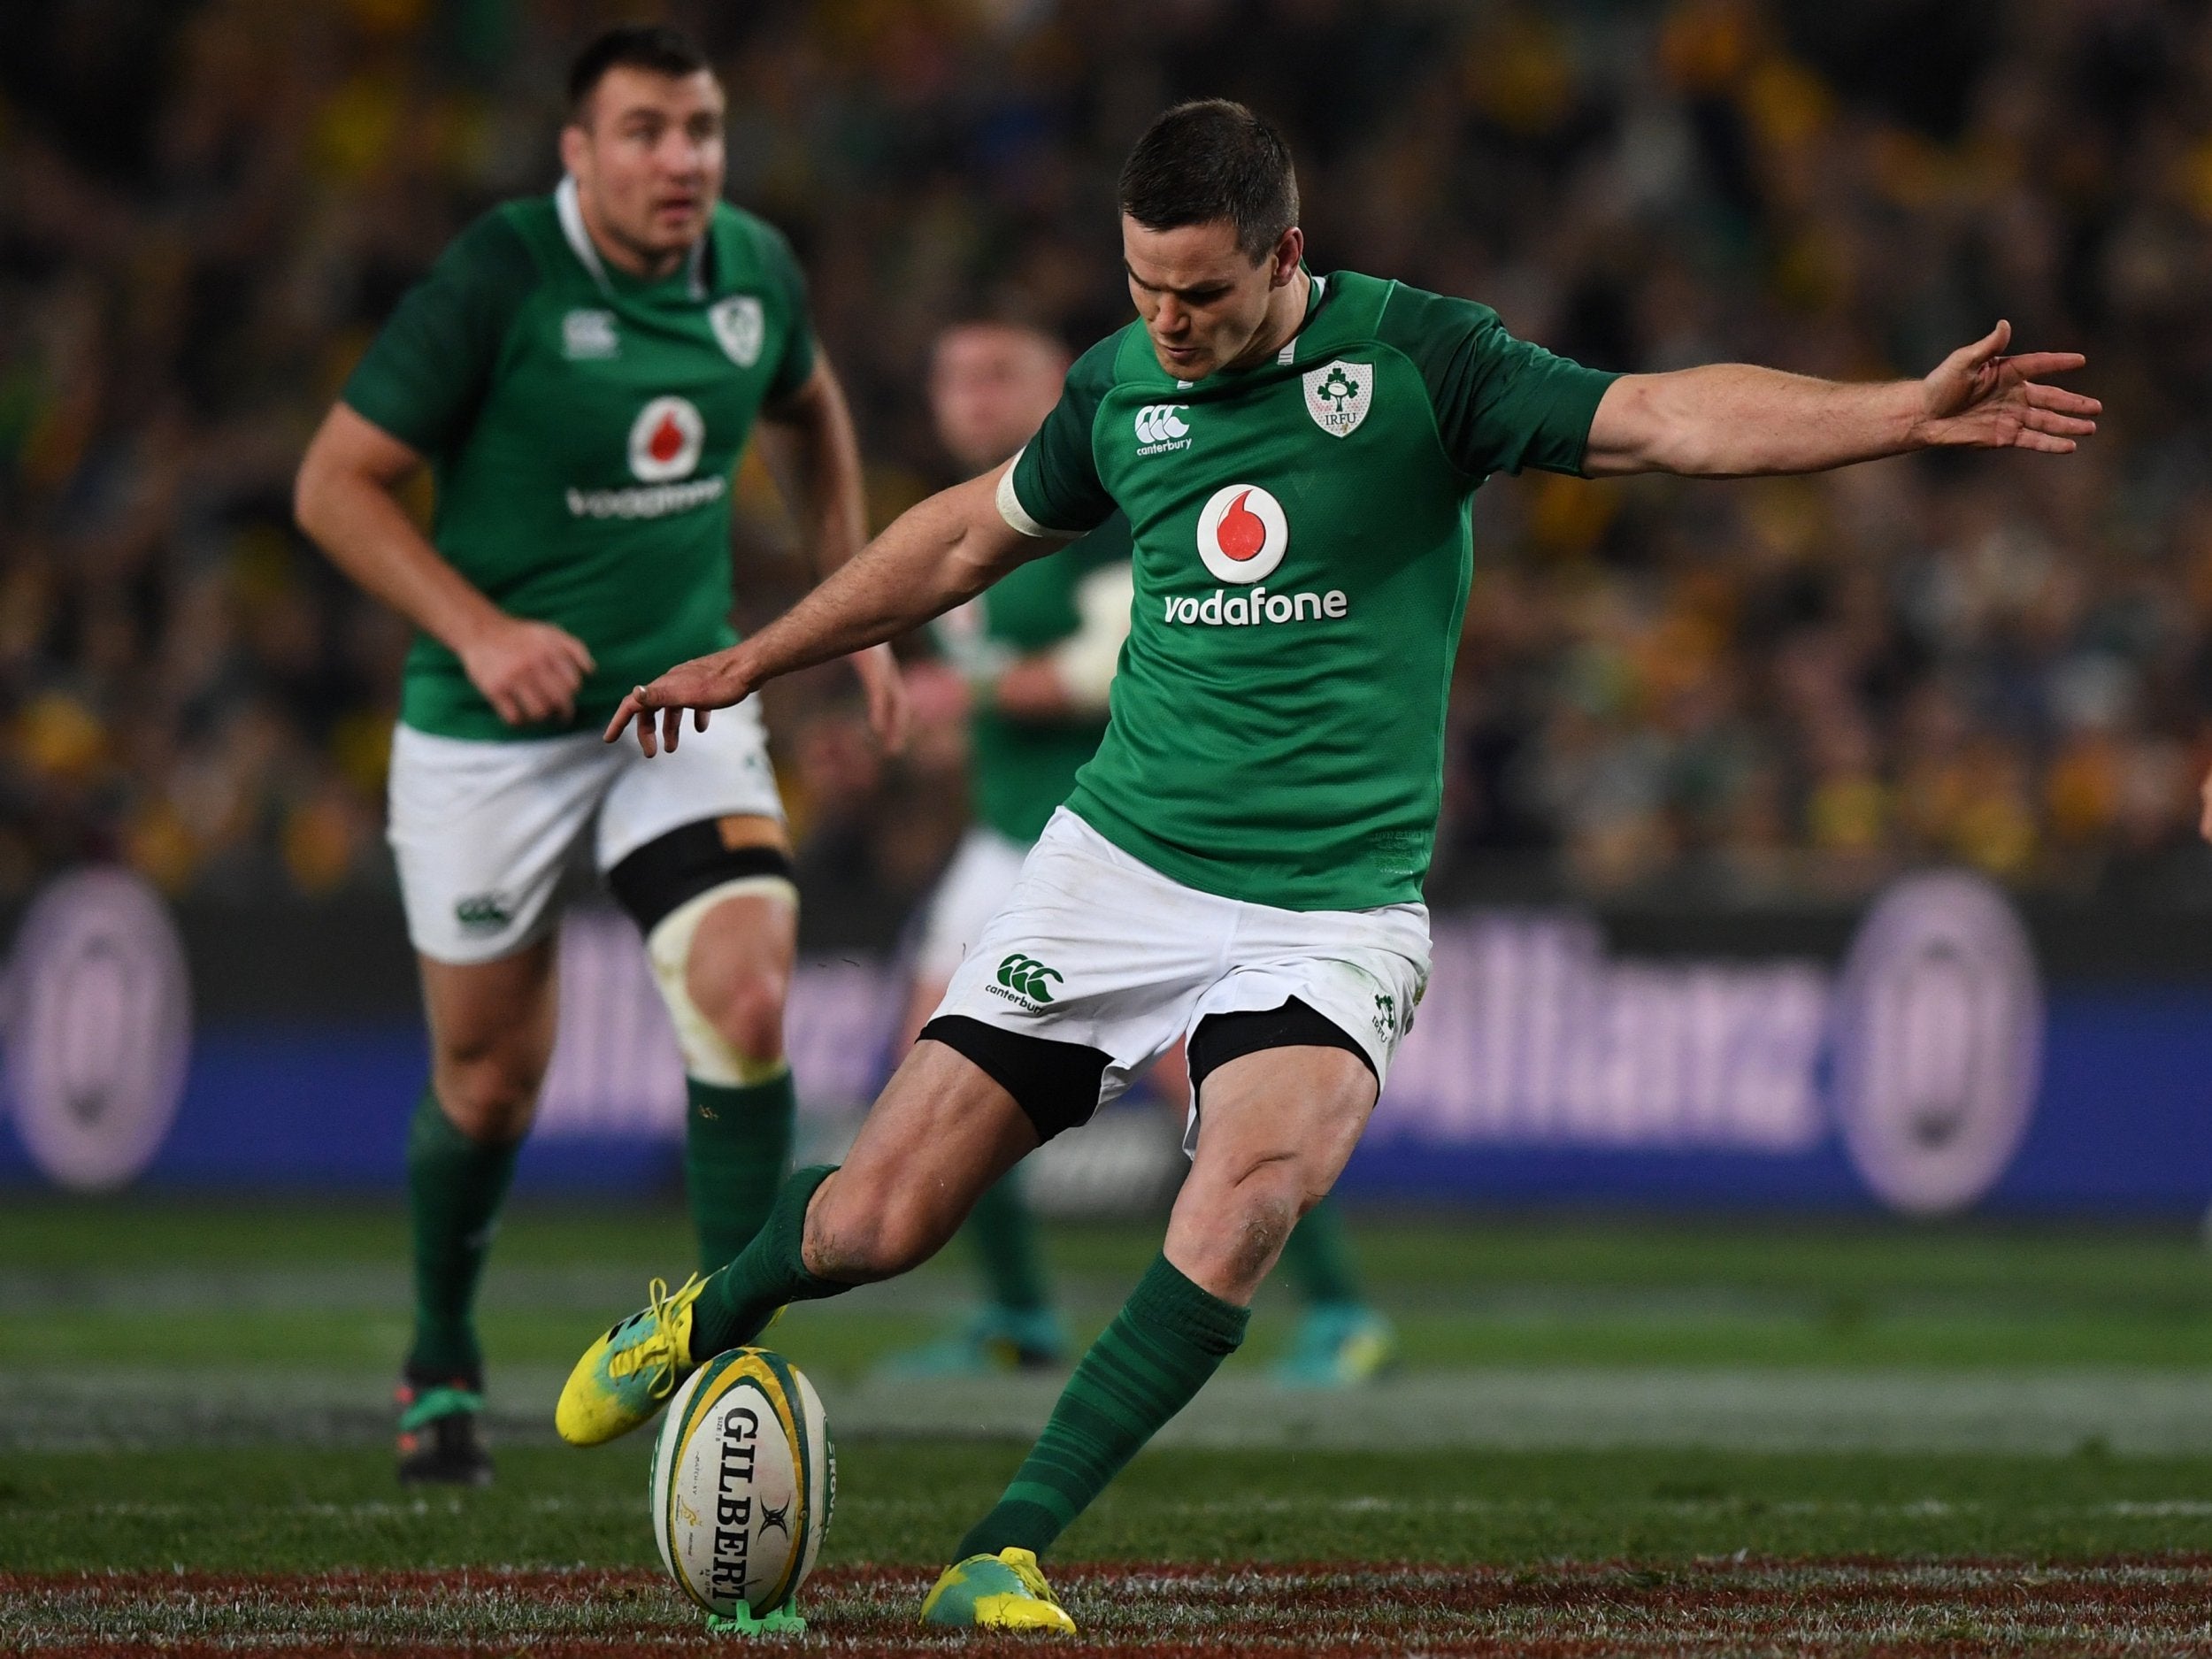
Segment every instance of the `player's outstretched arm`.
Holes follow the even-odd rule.
[[[635,718],[640,746],[648,757],[678,743],[684,710],[694,710],[695,728],[704,730],[709,710],[734,704],[772,678],[889,640],[974,595],[1010,569],[1063,545],[1061,540],[1035,540],[1008,526],[995,504],[1001,468],[928,498],[901,516],[861,553],[837,570],[784,616],[734,647],[682,664],[626,696],[606,729],[606,741],[614,742]]]
[[[1590,429],[1584,469],[1592,477],[1653,472],[1714,478],[1816,472],[1924,448],[1957,446],[2069,453],[2095,429],[2100,401],[2045,382],[2045,377],[2078,371],[2086,360],[2076,352],[2048,352],[2005,357],[2011,327],[2001,320],[1987,337],[1955,351],[1922,380],[1842,384],[1747,365],[1717,365],[1659,374],[1624,376],[1606,390]]]
[[[763,410],[758,439],[792,512],[807,531],[818,579],[839,568],[857,554],[867,540],[864,475],[855,428],[841,384],[825,355],[818,354],[812,373],[787,399]],[[877,645],[853,658],[866,696],[872,727],[886,749],[895,753],[903,746],[908,718],[907,693],[888,645]]]
[[[341,403],[331,410],[303,457],[295,484],[295,520],[348,576],[455,652],[472,682],[506,723],[518,726],[568,716],[594,658],[580,639],[551,624],[509,616],[471,583],[426,540],[396,495],[424,463],[417,451]]]

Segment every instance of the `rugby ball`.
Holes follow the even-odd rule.
[[[650,1493],[656,1540],[663,1563],[681,1589],[699,1607],[726,1618],[736,1616],[741,1602],[755,1619],[787,1606],[817,1563],[834,1502],[834,1454],[818,1396],[807,1379],[780,1355],[761,1348],[740,1348],[717,1357],[693,1374],[672,1399],[654,1446]]]

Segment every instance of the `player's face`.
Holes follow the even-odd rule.
[[[957,326],[941,334],[933,351],[929,385],[931,406],[938,434],[949,453],[964,467],[976,472],[1005,459],[1033,434],[1059,396],[1068,363],[1058,343],[1033,329],[989,324]]]
[[[673,77],[624,65],[609,70],[588,101],[583,121],[564,129],[563,160],[575,177],[593,229],[647,268],[658,268],[692,244],[703,232],[723,183],[725,99],[710,72]]]
[[[1225,366],[1241,366],[1269,343],[1271,301],[1294,279],[1302,249],[1302,234],[1293,226],[1270,255],[1255,263],[1238,248],[1234,226],[1225,220],[1156,231],[1122,217],[1125,270],[1130,291],[1161,365],[1177,378],[1194,380]]]

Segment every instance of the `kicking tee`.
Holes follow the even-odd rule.
[[[1113,843],[1175,881],[1222,896],[1295,910],[1363,910],[1420,899],[1440,803],[1447,698],[1471,569],[1471,497],[1488,474],[1528,467],[1578,474],[1597,403],[1613,379],[1509,336],[1490,308],[1346,272],[1315,280],[1304,326],[1269,363],[1185,383],[1161,368],[1141,323],[1098,343],[1078,362],[1055,410],[1003,478],[999,505],[1014,527],[1032,535],[1081,534],[1119,510],[1132,526],[1135,594],[1132,630],[1112,686],[1109,729],[1066,804]]]
[[[683,660],[733,644],[729,491],[733,467],[761,405],[795,393],[812,373],[815,354],[803,280],[785,240],[764,221],[722,203],[683,269],[663,280],[637,279],[603,262],[584,227],[572,180],[550,196],[504,203],[472,224],[402,301],[342,390],[344,403],[431,460],[437,491],[431,540],[441,554],[505,612],[559,626],[583,641],[595,658],[571,722],[510,727],[471,685],[455,653],[428,636],[419,636],[405,664],[400,719],[426,733],[469,739],[534,737],[603,725],[627,690]]]
[[[986,703],[970,719],[972,805],[977,819],[1003,836],[1024,844],[1034,842],[1056,808],[1067,799],[1079,769],[1095,753],[1107,724],[1104,713],[1041,719],[1010,716]],[[999,660],[1044,652],[1075,635],[1084,626],[1085,585],[1095,573],[1129,564],[1131,547],[1126,521],[1117,513],[1078,542],[1053,555],[1019,566],[938,625],[943,635],[972,630],[980,638],[979,655]],[[955,641],[960,652],[976,649],[972,641]]]

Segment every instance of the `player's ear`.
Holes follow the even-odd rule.
[[[1294,224],[1284,231],[1271,253],[1271,287],[1283,287],[1294,278],[1303,254],[1302,230]]]
[[[589,136],[586,129],[572,119],[563,126],[559,137],[559,153],[565,171],[572,175],[580,175],[582,163],[588,150]]]

